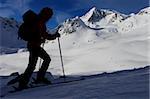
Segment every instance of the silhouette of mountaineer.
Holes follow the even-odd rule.
[[[48,34],[46,31],[46,22],[52,17],[53,13],[52,9],[51,9],[47,7],[43,8],[37,16],[37,19],[34,19],[36,20],[32,23],[34,23],[31,27],[30,25],[30,30],[34,31],[35,32],[36,30],[36,33],[33,33],[33,35],[35,39],[30,39],[32,40],[27,41],[27,47],[29,51],[29,61],[28,66],[25,71],[21,76],[19,82],[19,89],[23,89],[26,88],[30,78],[35,68],[38,58],[39,57],[43,59],[43,61],[42,65],[37,74],[37,76],[36,83],[40,83],[51,84],[51,82],[47,79],[45,78],[45,74],[49,66],[51,59],[50,57],[46,52],[41,46],[41,44],[45,42],[46,38],[48,40],[53,40],[57,38],[58,37],[60,37],[60,34],[58,33],[53,34],[55,35]]]

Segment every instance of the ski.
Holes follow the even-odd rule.
[[[20,75],[15,78],[11,80],[6,84],[9,85],[7,86],[12,85],[18,82],[20,78]]]
[[[54,81],[59,79],[55,79],[51,84],[34,84],[34,82],[30,83],[28,87],[24,89],[20,90],[18,90],[18,88],[14,86],[12,86],[14,90],[9,91],[9,93],[13,93],[18,92],[29,89],[33,89],[34,88],[47,86],[54,87],[59,85],[64,86],[62,84],[74,82],[80,81],[86,79],[84,78],[80,77],[82,78],[71,79],[67,79],[63,81]],[[32,78],[33,81],[35,81],[35,78]]]
[[[48,73],[47,73],[46,77],[53,83],[49,84],[34,84],[35,78],[36,78],[36,74],[37,73],[33,74],[31,79],[30,80],[27,88],[20,90],[18,87],[18,83],[21,78],[21,75],[14,76],[13,78],[13,75],[9,81],[7,81],[6,85],[1,88],[2,92],[1,91],[0,97],[5,97],[7,94],[12,93],[19,92],[25,90],[34,88],[47,86],[52,87],[63,86],[67,83],[75,82],[80,81],[85,79],[87,78],[83,76],[77,77],[79,76],[64,76],[66,77],[62,76],[57,77],[59,76],[53,76]]]

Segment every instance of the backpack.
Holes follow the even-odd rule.
[[[18,39],[21,39],[25,41],[30,41],[34,39],[35,39],[35,38],[37,34],[35,33],[37,33],[37,29],[36,26],[38,18],[37,14],[32,11],[33,10],[29,10],[26,12],[25,13],[22,17],[23,17],[23,21],[24,21],[19,28],[18,33]]]

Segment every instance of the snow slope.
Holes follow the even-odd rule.
[[[92,9],[84,15],[80,17],[76,17],[72,19],[69,19],[60,25],[59,33],[61,33],[61,38],[60,38],[63,56],[65,71],[66,75],[95,74],[105,72],[111,72],[121,70],[136,68],[145,66],[150,64],[149,57],[149,44],[150,38],[149,31],[148,27],[150,26],[149,22],[150,12],[150,7],[143,9],[136,14],[128,15],[120,14],[119,12],[107,10],[98,10],[95,8]],[[18,71],[22,73],[26,67],[28,60],[28,52],[21,52],[23,53],[18,53],[3,55],[0,56],[0,75],[7,75],[13,72]],[[58,75],[62,74],[58,44],[57,39],[46,43],[44,47],[51,57],[52,61],[50,65],[49,69],[53,74]],[[104,21],[101,20],[110,20],[111,18],[117,22],[105,22],[109,24],[103,25]],[[90,25],[85,22],[91,22],[91,20],[94,24]],[[100,24],[101,26],[95,27],[96,24]],[[95,16],[99,18],[99,20],[95,20]],[[108,17],[114,15],[117,17]],[[36,69],[38,71],[38,63]],[[132,26],[130,27],[131,22]]]
[[[9,94],[1,99],[149,99],[149,66],[147,66],[147,67],[139,69],[124,71],[107,74],[107,73],[102,74],[98,75],[89,76],[85,77],[85,80],[74,82],[63,84],[55,85],[51,85],[43,87],[31,89],[29,89],[19,92]]]

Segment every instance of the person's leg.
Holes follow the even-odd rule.
[[[38,48],[28,48],[29,50],[29,61],[28,66],[25,71],[21,76],[20,82],[19,83],[19,87],[23,89],[25,87],[27,87],[27,85],[34,70],[38,59],[38,52],[39,54]]]
[[[46,77],[44,77],[49,66],[51,60],[50,57],[43,48],[41,48],[38,56],[43,59],[43,62],[39,71],[37,75],[37,80],[42,80]]]

